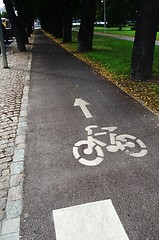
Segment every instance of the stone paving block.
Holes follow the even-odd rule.
[[[1,234],[2,222],[2,221],[0,221],[0,232]]]
[[[2,163],[4,164],[0,164],[0,172],[1,172],[6,169],[8,168],[8,163]]]
[[[18,144],[25,143],[25,137],[26,139],[25,135],[20,135],[16,137],[15,145],[16,144],[17,145]]]
[[[23,149],[17,149],[14,151],[13,162],[17,162],[24,161],[24,156],[25,150]]]
[[[2,198],[7,197],[8,191],[6,190],[1,190],[0,193],[0,198]]]
[[[0,221],[2,221],[4,219],[5,215],[5,211],[0,209]]]
[[[22,103],[21,107],[21,111],[27,110],[28,105],[26,101],[25,103]]]
[[[25,111],[21,111],[20,116],[21,117],[22,117],[25,116],[23,117],[27,116],[27,110],[23,110]]]
[[[12,117],[13,122],[16,123],[18,122],[18,117],[14,117],[16,116]]]
[[[8,198],[1,198],[0,201],[0,208],[1,210],[5,210],[7,199]]]
[[[17,233],[19,232],[20,224],[20,217],[13,219],[3,220],[2,223],[1,235],[4,235],[13,233]]]
[[[26,122],[19,122],[18,126],[17,135],[21,135],[26,134],[26,130],[27,124]]]
[[[9,201],[9,200],[7,201],[6,212],[6,219],[11,219],[15,218],[20,217],[22,210],[22,198],[21,200],[13,201]]]
[[[19,240],[19,232],[10,234],[5,235],[1,235],[0,237],[0,240]]]
[[[15,174],[17,175],[12,175],[10,179],[10,187],[21,186],[22,186],[24,179],[24,174]]]
[[[6,169],[2,171],[2,176],[8,176],[10,173],[9,169]]]
[[[9,180],[9,176],[5,175],[7,176],[1,176],[0,179],[0,183],[8,182]]]
[[[26,104],[27,106],[28,102],[28,97],[23,99],[22,100],[22,104]]]
[[[0,164],[8,162],[11,162],[12,160],[12,158],[10,157],[5,157],[2,159],[0,159]]]
[[[27,117],[26,116],[24,117],[20,117],[19,119],[19,123],[22,122],[26,122],[27,121]]]
[[[15,186],[17,187],[13,187],[9,188],[8,195],[8,200],[10,201],[14,201],[22,199],[22,186]]]
[[[0,183],[0,191],[3,190],[5,190],[9,188],[9,181],[5,181],[7,182]]]
[[[21,149],[25,149],[25,143],[20,143],[22,144],[18,144],[15,146],[15,150]]]
[[[7,140],[3,140],[2,139],[1,144],[5,144],[4,145],[8,143],[8,141]]]
[[[28,92],[29,94],[28,90],[24,89],[23,94],[23,99],[27,100],[28,98]]]
[[[14,148],[12,147],[8,147],[5,151],[5,156],[12,156],[14,153]]]
[[[0,159],[1,159],[5,158],[5,154],[4,153],[0,153]]]
[[[24,163],[22,162],[14,162],[16,163],[12,163],[11,166],[11,175],[23,173],[24,171]]]

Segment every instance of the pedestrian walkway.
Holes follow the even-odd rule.
[[[16,42],[13,42],[7,49],[7,56],[8,64],[9,68],[5,69],[3,67],[2,55],[0,58],[0,66],[1,70],[0,79],[0,229],[1,233],[0,235],[0,239],[19,239],[15,236],[19,235],[18,223],[22,209],[22,187],[24,175],[23,165],[24,151],[25,146],[24,142],[24,138],[26,129],[26,112],[27,108],[26,99],[28,92],[28,88],[30,72],[31,62],[31,51],[30,53],[31,44],[27,46],[27,52],[23,53],[18,53]],[[8,234],[11,228],[15,230],[13,235]],[[30,37],[30,44],[32,40]]]

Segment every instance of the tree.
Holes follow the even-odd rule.
[[[143,81],[145,81],[152,78],[152,72],[153,60],[155,44],[157,29],[159,21],[159,0],[140,0],[139,5],[138,16],[136,26],[136,31],[134,45],[133,47],[132,60],[130,77],[132,81],[133,80],[137,79]]]
[[[71,42],[72,40],[72,20],[71,5],[71,1],[69,0],[60,0],[59,2],[60,6],[58,7],[60,7],[60,11],[62,20],[63,32],[63,41],[64,43]]]
[[[78,36],[78,50],[81,52],[85,51],[89,51],[92,50],[93,38],[94,23],[95,19],[96,5],[96,0],[82,0],[81,18],[81,22],[79,31]]]
[[[13,30],[14,33],[16,38],[18,49],[18,50],[22,52],[22,51],[26,51],[25,44],[23,37],[21,33],[21,30],[20,23],[19,23],[14,11],[13,6],[11,2],[11,0],[3,0],[4,4],[5,4],[6,10],[8,14],[9,19],[11,23]]]
[[[25,44],[28,44],[29,43],[26,31],[26,19],[24,10],[24,6],[22,5],[22,1],[20,0],[15,0],[15,3],[16,9],[18,13],[18,20],[20,24],[21,31]]]

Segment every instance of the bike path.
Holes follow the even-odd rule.
[[[23,211],[21,217],[21,239],[28,240],[38,239],[69,240],[78,239],[105,240],[103,239],[124,240],[130,239],[137,240],[145,240],[158,239],[159,235],[158,223],[159,215],[159,186],[158,182],[159,172],[159,155],[158,151],[159,121],[158,117],[141,105],[110,82],[104,79],[96,73],[90,67],[67,52],[40,32],[36,30],[33,52],[28,111],[28,126],[26,144],[24,193],[23,200]],[[94,146],[92,154],[84,154],[84,143],[87,144],[88,140],[90,145],[94,141]],[[106,146],[118,144],[118,151],[111,152]],[[149,151],[142,157],[138,155],[134,158],[133,153],[140,153],[143,148]],[[99,156],[102,163],[92,166],[91,162]],[[95,125],[92,134],[89,130],[89,138],[85,128],[91,125]],[[130,148],[131,142],[139,140],[136,148]],[[84,164],[80,163],[81,157],[91,164]],[[123,142],[125,137],[129,137],[129,141]],[[122,150],[124,144],[129,146]],[[91,138],[101,141],[98,142],[90,139]],[[106,144],[100,147],[101,142]],[[110,127],[114,127],[111,133]],[[107,132],[101,136],[101,132]],[[132,140],[130,136],[135,136]],[[73,156],[73,147],[75,152]]]

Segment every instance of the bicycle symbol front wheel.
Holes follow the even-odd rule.
[[[90,146],[90,143],[86,140],[82,140],[75,143],[75,144],[73,148],[73,154],[76,159],[82,164],[88,166],[95,166],[101,163],[104,159],[104,154],[100,146],[97,145],[93,143]],[[83,153],[86,157],[81,157],[81,150]],[[94,158],[92,159],[91,160],[91,155]],[[94,155],[96,155],[95,159],[94,156]],[[89,155],[89,159],[88,157]]]

